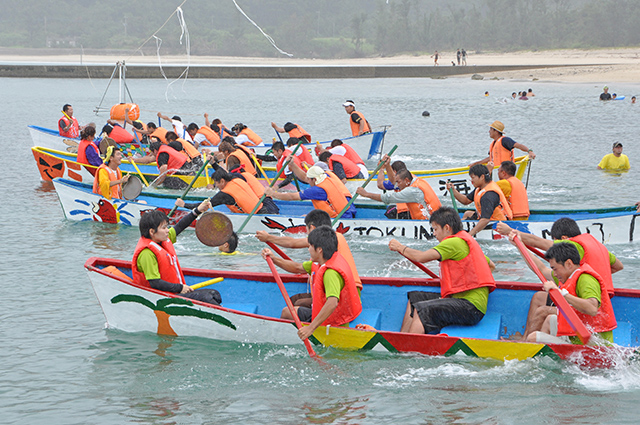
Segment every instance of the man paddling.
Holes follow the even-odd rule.
[[[153,210],[142,215],[139,225],[141,236],[135,249],[132,261],[132,272],[134,284],[144,287],[150,287],[156,290],[178,294],[184,297],[216,305],[222,302],[219,292],[213,289],[204,289],[194,290],[186,284],[173,244],[180,233],[186,228],[203,212],[210,208],[209,200],[205,200],[181,219],[174,227],[168,227],[168,219],[165,213],[159,210]]]
[[[624,268],[622,262],[601,243],[588,233],[582,234],[578,225],[572,218],[564,217],[555,221],[550,230],[551,240],[543,238],[527,233],[517,232],[522,242],[526,245],[546,251],[552,247],[555,243],[564,242],[572,243],[578,251],[581,265],[586,263],[591,267],[602,277],[610,297],[613,297],[615,292],[611,276]],[[524,333],[521,338],[525,341],[530,333],[541,330],[545,318],[549,313],[549,308],[554,306],[546,291],[538,291],[533,295],[531,300]],[[496,232],[506,236],[511,234],[513,229],[504,223],[497,223]]]
[[[122,154],[120,150],[114,146],[109,146],[103,163],[98,169],[94,178],[93,189],[93,193],[99,194],[109,200],[122,198],[122,184],[126,183],[130,177],[127,173],[123,178],[119,166],[122,160]]]
[[[492,181],[491,174],[487,167],[481,164],[476,164],[470,168],[469,173],[474,190],[470,194],[466,195],[461,194],[455,187],[453,183],[447,182],[447,189],[452,190],[457,201],[465,205],[474,203],[476,212],[466,211],[463,217],[465,219],[479,220],[469,234],[474,237],[478,232],[484,229],[491,220],[511,220],[513,217],[510,207],[501,189],[496,183]]]
[[[390,250],[400,253],[410,259],[423,263],[435,260],[440,261],[441,298],[435,294],[416,291],[414,300],[408,293],[409,301],[401,332],[424,334],[438,334],[444,326],[459,325],[469,326],[477,324],[486,314],[489,293],[495,289],[495,282],[491,273],[490,263],[483,253],[478,243],[463,228],[459,215],[452,208],[442,207],[431,215],[430,221],[435,237],[440,242],[437,246],[426,251],[422,251],[407,247],[394,239],[389,242]]]
[[[312,280],[313,303],[311,308],[298,306],[294,308],[301,321],[310,322],[309,326],[305,326],[299,329],[298,336],[303,340],[307,339],[320,326],[348,326],[350,322],[358,317],[362,310],[362,305],[353,276],[353,272],[348,263],[338,251],[338,240],[335,232],[330,226],[320,226],[309,233],[308,239],[311,261],[300,263],[274,256],[269,248],[264,248],[262,252],[263,258],[270,257],[276,265],[291,273],[306,273],[310,275]],[[285,307],[283,311],[283,317],[289,310]]]
[[[575,311],[579,318],[590,330],[598,335],[602,340],[613,343],[613,336],[612,331],[617,325],[611,301],[603,278],[592,268],[587,264],[580,264],[580,256],[576,247],[572,243],[563,242],[555,244],[546,252],[545,257],[549,262],[549,267],[545,267],[537,260],[540,271],[549,279],[542,285],[545,292],[559,287],[551,278],[551,272],[562,284],[560,290],[563,296]],[[563,315],[559,315],[557,307],[546,307],[547,314],[539,331],[532,331],[527,337],[525,341],[543,343],[581,343]]]
[[[441,203],[437,196],[427,181],[414,176],[408,170],[402,169],[395,174],[395,186],[397,191],[391,191],[380,194],[367,192],[363,187],[358,187],[356,191],[359,195],[364,197],[388,204],[395,203],[402,208],[406,206],[409,216],[408,218],[414,220],[427,220],[433,213],[441,207]],[[381,169],[378,174],[378,186],[384,185],[384,171]]]
[[[485,158],[479,161],[474,162],[469,165],[471,167],[477,164],[486,164],[490,172],[492,171],[495,165],[498,165],[505,161],[514,161],[514,154],[513,150],[516,148],[520,150],[528,153],[530,159],[535,159],[536,156],[533,150],[522,144],[514,141],[514,140],[508,137],[504,136],[505,130],[504,132],[505,127],[503,123],[499,121],[494,121],[490,126],[489,134],[491,139],[493,140],[490,146],[489,155]]]
[[[502,191],[513,213],[513,220],[526,220],[530,215],[528,200],[528,196],[526,188],[522,181],[515,176],[517,168],[515,163],[511,161],[504,161],[500,166],[498,172],[498,176],[500,180],[496,182]]]
[[[299,139],[303,138],[306,139],[306,143],[311,143],[312,139],[309,133],[304,130],[300,125],[290,122],[285,123],[283,127],[279,127],[275,122],[271,122],[271,125],[277,133],[287,133],[290,138],[294,138]]]

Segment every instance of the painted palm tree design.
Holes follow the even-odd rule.
[[[121,302],[130,302],[142,304],[152,310],[156,316],[158,323],[157,333],[163,335],[168,335],[177,336],[177,333],[172,329],[169,319],[172,316],[190,316],[213,321],[219,324],[230,328],[236,331],[236,326],[226,318],[216,314],[187,307],[184,306],[193,306],[192,302],[186,299],[180,298],[166,298],[158,300],[156,304],[141,296],[136,295],[121,294],[110,299],[113,304]],[[181,306],[173,306],[170,304],[181,305]]]

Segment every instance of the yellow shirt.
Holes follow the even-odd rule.
[[[117,176],[116,171],[112,170],[108,167],[98,169],[98,182],[99,188],[101,195],[107,199],[112,200],[112,195],[110,174]],[[119,196],[116,197],[119,198]]]
[[[604,156],[598,165],[601,169],[608,170],[628,170],[630,167],[629,161],[627,155],[621,153],[620,157],[616,157],[613,153],[611,153]]]
[[[511,194],[512,189],[511,185],[508,180],[504,179],[500,179],[495,183],[499,186],[503,193],[506,199],[507,198],[508,199]]]

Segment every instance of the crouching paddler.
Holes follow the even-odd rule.
[[[141,236],[135,249],[132,262],[133,282],[138,285],[162,291],[176,293],[184,297],[216,305],[221,304],[221,297],[218,291],[213,289],[200,289],[196,291],[186,284],[173,244],[179,234],[193,222],[201,213],[206,211],[211,207],[209,201],[205,200],[196,208],[186,215],[173,227],[168,226],[168,218],[164,212],[157,210],[150,211],[141,216],[139,227]]]
[[[269,249],[265,248],[262,252],[263,258],[270,257],[276,265],[291,273],[306,273],[311,275],[313,300],[311,308],[298,306],[294,308],[301,321],[310,322],[309,326],[305,326],[299,329],[298,336],[303,340],[307,339],[320,326],[346,326],[360,314],[362,310],[361,300],[354,280],[353,273],[348,263],[341,254],[337,252],[338,241],[334,230],[328,226],[320,226],[309,233],[308,238],[311,261],[300,263],[289,260],[285,260],[273,255]],[[292,319],[286,306],[282,314],[282,318]]]

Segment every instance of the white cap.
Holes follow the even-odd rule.
[[[355,108],[355,104],[351,101],[347,101],[341,105],[344,107],[346,107],[351,106]]]
[[[307,171],[306,176],[311,179],[311,178],[315,179],[316,184],[322,183],[327,176],[321,168],[317,166],[312,166]]]
[[[330,171],[328,164],[324,162],[320,161],[317,162],[313,165],[316,166],[320,168],[325,171]]]

